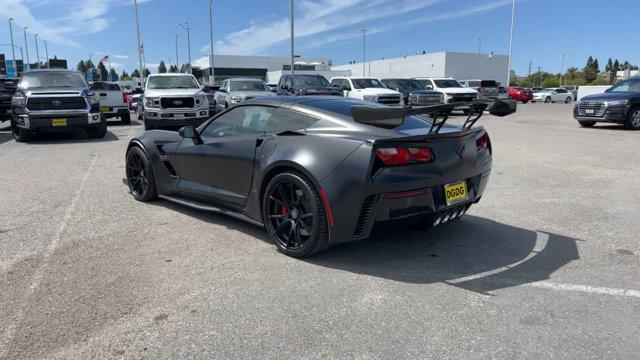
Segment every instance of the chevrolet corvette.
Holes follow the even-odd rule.
[[[375,222],[412,217],[427,227],[448,223],[463,216],[470,207],[481,199],[489,178],[492,161],[491,143],[485,128],[473,126],[485,111],[502,117],[513,112],[506,102],[481,100],[471,103],[454,103],[411,108],[388,107],[379,104],[341,97],[278,97],[253,98],[218,114],[197,127],[187,126],[176,132],[156,130],[145,131],[130,141],[126,153],[126,178],[132,196],[138,201],[149,201],[159,198],[200,210],[218,212],[264,227],[279,250],[292,257],[303,257],[325,250],[338,243],[367,239]],[[446,124],[450,111],[460,107],[470,110],[462,125]]]

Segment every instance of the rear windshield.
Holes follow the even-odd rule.
[[[69,88],[86,88],[87,85],[83,77],[78,73],[73,72],[44,71],[40,72],[32,72],[23,74],[23,75],[18,86],[24,89],[32,89],[52,87]]]
[[[374,88],[385,88],[384,84],[383,84],[379,81],[376,79],[352,79],[353,84],[355,89]]]
[[[481,83],[480,87],[497,87],[497,85],[496,81],[492,80],[483,80],[479,83]]]
[[[173,76],[152,76],[148,78],[147,87],[149,89],[194,89],[199,88],[199,84],[193,76],[186,75],[177,75]]]
[[[445,80],[434,80],[435,83],[438,88],[460,88],[463,86],[457,81],[452,79],[449,79]]]
[[[91,89],[94,90],[101,90],[114,91],[118,91],[120,90],[120,86],[116,83],[107,83],[97,82],[92,84],[91,85]]]
[[[426,86],[422,83],[418,81],[414,80],[404,79],[398,79],[400,80],[395,80],[395,82],[400,90],[425,90]]]
[[[330,87],[328,80],[322,76],[318,75],[297,75],[293,77],[293,86],[296,88],[306,89],[309,88],[323,88]]]

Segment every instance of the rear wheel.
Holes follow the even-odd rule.
[[[148,157],[144,151],[136,146],[128,150],[126,158],[126,170],[127,182],[131,193],[136,200],[143,201],[148,201],[157,198],[157,191],[154,173]]]
[[[268,233],[275,243],[278,249],[285,254],[292,257],[304,257],[324,250],[329,247],[329,239],[327,217],[325,207],[318,193],[310,182],[299,174],[286,172],[275,176],[266,187],[263,197],[263,220]]]
[[[640,130],[640,108],[636,108],[631,110],[628,117],[626,123],[625,121],[625,126],[627,129],[634,130]]]
[[[595,122],[591,121],[579,121],[580,126],[583,127],[590,128],[588,127],[593,127],[595,124]]]
[[[527,99],[523,100],[522,101],[523,105],[524,104],[528,103],[529,100],[525,100]]]
[[[565,103],[569,103],[572,102],[572,97],[568,97],[565,99]]]
[[[546,103],[551,103],[551,97],[546,97],[545,102]]]

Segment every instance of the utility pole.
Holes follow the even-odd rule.
[[[542,73],[541,70],[541,66],[538,66],[538,71],[540,78],[540,87],[542,87],[543,79]]]
[[[36,55],[37,59],[36,64],[37,62],[37,68],[40,68],[40,61],[39,52],[38,41],[37,39],[38,35],[37,33],[35,34],[34,35],[36,50]]]
[[[142,62],[142,50],[143,50],[140,39],[140,35],[138,15],[138,7],[137,0],[134,0],[134,6],[135,22],[137,37],[137,48],[139,64],[139,70],[140,76],[141,86],[144,90],[145,84],[145,80],[143,67]]]
[[[563,79],[564,65],[565,55],[561,55],[561,64],[560,81],[559,86],[562,87]]]
[[[210,47],[210,55],[209,55],[211,71],[210,78],[210,84],[214,86],[215,80],[214,60],[213,49],[213,33],[212,6],[213,0],[209,0],[208,2],[209,6],[209,17]]]
[[[27,62],[26,67],[24,63],[23,66],[24,70],[25,69],[30,66],[29,54],[28,49],[27,32],[26,31],[28,27],[23,27],[24,40],[25,46],[26,58]]]
[[[174,34],[175,47],[176,65],[177,69],[178,67],[178,72],[180,72],[180,70],[179,65],[180,67],[178,56],[178,39],[179,35],[178,34]]]
[[[477,43],[478,47],[478,54],[481,54],[481,50],[482,42],[483,42],[481,38],[478,38],[475,42]]]
[[[514,27],[515,13],[515,0],[513,0],[512,2],[512,6],[511,27],[510,32],[509,53],[508,66],[507,73],[508,71],[507,78],[507,86],[509,86],[511,71],[512,52],[513,38]]]
[[[12,29],[12,24],[13,18],[10,18],[8,19],[10,32],[11,44],[12,54],[13,66],[17,76],[17,66],[15,54],[15,48]]]
[[[366,77],[366,70],[365,72],[366,66],[365,68],[366,60],[366,35],[367,29],[362,29],[364,30],[361,30],[363,34],[363,77]]]
[[[190,30],[195,26],[191,25],[190,27],[188,22],[183,23],[185,24],[179,24],[180,26],[181,27],[187,31],[187,36],[188,56],[188,64],[189,74],[192,74],[191,54],[190,43]]]
[[[294,56],[295,58],[294,51],[294,0],[290,0],[290,45],[291,55],[290,53],[291,59],[290,58],[291,66],[291,74],[293,78],[294,72]]]
[[[44,40],[45,50],[46,60],[47,68],[50,68],[49,63],[48,46],[48,41],[46,40]]]

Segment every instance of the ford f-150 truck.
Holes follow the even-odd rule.
[[[123,124],[130,124],[130,115],[126,95],[117,82],[94,82],[90,84],[90,89],[98,95],[100,102],[100,110],[106,120],[118,116]]]
[[[99,97],[91,91],[80,72],[60,69],[27,70],[21,77],[16,92],[12,98],[12,112],[11,127],[14,138],[19,142],[29,141],[37,132],[45,132],[79,130],[85,130],[91,138],[101,138],[105,136],[107,131],[106,121],[100,113],[99,108]]]
[[[176,129],[188,125],[197,126],[209,118],[210,109],[207,96],[194,76],[190,74],[164,73],[150,75],[147,80],[142,104],[145,129],[164,128]]]
[[[415,80],[398,78],[391,78],[389,79],[381,79],[381,82],[388,88],[400,92],[404,98],[404,103],[409,106],[426,106],[439,104],[443,103],[443,96],[441,93],[431,90],[426,90],[426,87],[421,83]]]
[[[343,91],[345,97],[349,97],[378,103],[388,105],[403,105],[404,103],[402,94],[395,90],[388,89],[382,82],[374,78],[354,77],[335,77],[331,79],[331,85]]]

